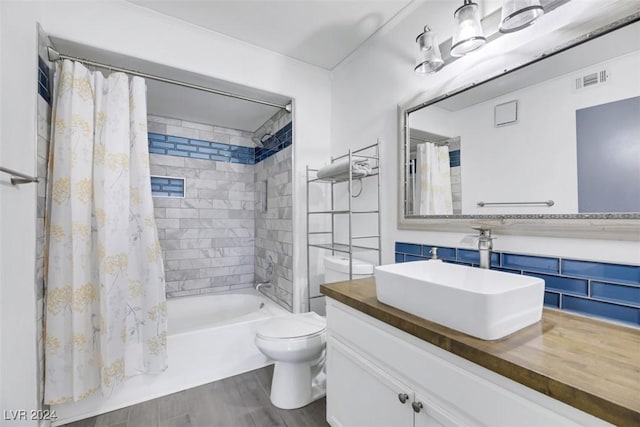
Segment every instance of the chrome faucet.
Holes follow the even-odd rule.
[[[273,276],[274,270],[274,264],[272,256],[268,255],[266,259],[266,264],[265,268],[266,276],[266,280],[262,282],[256,282],[255,287],[256,291],[260,292],[260,288],[272,288],[271,280]]]
[[[493,239],[491,235],[491,230],[487,228],[480,227],[478,228],[473,228],[481,233],[477,238],[480,261],[480,268],[486,269],[490,269],[491,253],[493,246]]]
[[[270,281],[265,281],[267,282],[260,282],[256,283],[255,287],[256,291],[258,291],[259,292],[261,288],[271,288],[272,285],[271,285]]]

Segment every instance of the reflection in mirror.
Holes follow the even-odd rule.
[[[640,213],[640,23],[636,22],[510,73],[411,112],[407,120],[408,138],[404,143],[405,217],[440,215],[473,215],[510,216],[538,214],[561,216],[583,214]]]
[[[409,194],[406,211],[413,215],[449,215],[461,213],[460,150],[460,138],[446,136],[411,128],[410,137],[409,180],[407,190]]]

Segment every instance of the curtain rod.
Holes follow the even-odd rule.
[[[292,110],[292,104],[281,105],[267,101],[255,98],[240,95],[203,86],[188,83],[138,71],[124,68],[63,54],[54,49],[53,47],[49,46],[47,52],[49,61],[54,62],[65,59],[76,61],[87,65],[99,67],[128,74],[179,86],[185,87],[202,91],[219,95],[233,98],[284,109],[290,113]]]

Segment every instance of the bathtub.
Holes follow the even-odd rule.
[[[56,426],[107,412],[263,367],[272,363],[255,347],[254,340],[257,329],[266,320],[287,314],[287,311],[252,289],[229,292],[176,298],[167,300],[168,310],[168,369],[159,375],[139,375],[128,380],[107,399],[99,394],[77,402],[52,406],[58,418],[51,425]]]

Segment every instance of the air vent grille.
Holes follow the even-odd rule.
[[[606,83],[608,81],[609,77],[607,70],[606,69],[595,72],[591,72],[575,79],[575,89],[578,90]]]

